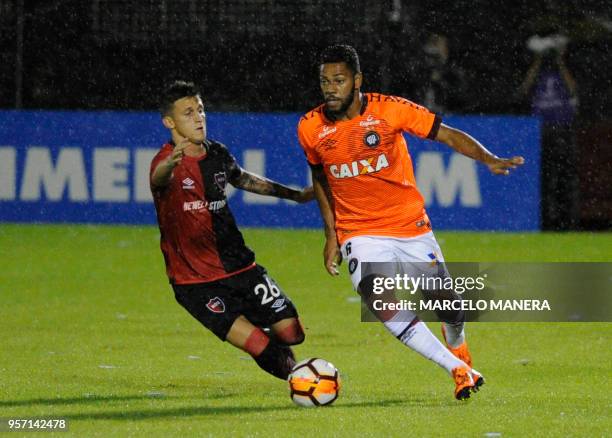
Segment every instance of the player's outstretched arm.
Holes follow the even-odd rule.
[[[165,160],[159,163],[159,164],[155,169],[151,177],[151,183],[154,188],[161,188],[167,186],[171,179],[173,170],[181,161],[185,154],[184,150],[189,144],[189,140],[185,139],[178,144],[173,150],[171,155]]]
[[[333,201],[327,179],[323,171],[322,166],[311,166],[311,169],[314,191],[324,224],[324,228],[326,241],[323,253],[325,267],[330,275],[339,275],[338,267],[341,263],[342,259],[336,236],[335,227],[335,220],[333,210]]]
[[[435,140],[446,144],[458,152],[466,156],[483,163],[488,166],[489,170],[494,174],[508,175],[510,169],[514,169],[524,163],[524,158],[520,156],[515,156],[511,158],[500,158],[493,154],[475,139],[464,132],[460,130],[452,128],[442,123]]]
[[[292,200],[301,203],[312,201],[314,197],[313,187],[308,187],[301,190],[297,190],[271,180],[249,172],[241,168],[240,173],[231,183],[236,187],[254,193]]]

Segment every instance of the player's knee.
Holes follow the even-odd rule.
[[[297,345],[302,343],[305,339],[305,334],[301,322],[296,317],[291,323],[291,324],[279,331],[275,332],[275,336],[278,341],[286,345]]]
[[[305,334],[300,324],[299,326],[299,331],[296,332],[293,336],[289,344],[287,345],[298,345],[304,342],[305,338]]]
[[[287,339],[284,339],[283,342],[286,345],[298,345],[304,342],[305,338],[305,336],[304,332],[300,332]]]
[[[364,277],[359,283],[358,291],[362,298],[368,301],[375,295],[380,293],[378,290],[381,277],[381,276],[376,274],[372,274]]]

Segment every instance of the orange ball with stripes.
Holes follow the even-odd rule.
[[[335,366],[331,363],[323,359],[317,358],[311,358],[302,361],[296,364],[288,378],[290,389],[290,395],[293,401],[298,405],[306,407],[323,406],[332,404],[338,397],[341,384],[339,373]]]

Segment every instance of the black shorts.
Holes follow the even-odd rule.
[[[292,302],[283,292],[273,279],[268,276],[265,268],[259,265],[251,269],[224,279],[211,282],[185,285],[173,285],[176,299],[190,314],[222,340],[226,340],[227,334],[235,320],[241,315],[245,316],[253,325],[261,327],[268,326],[286,318],[297,317],[297,312]]]

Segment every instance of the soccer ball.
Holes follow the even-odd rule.
[[[318,358],[310,358],[297,363],[293,368],[291,373],[288,378],[290,390],[290,396],[295,403],[301,406],[308,407],[329,405],[337,399],[340,388],[340,379],[338,371],[333,364],[322,359]]]

